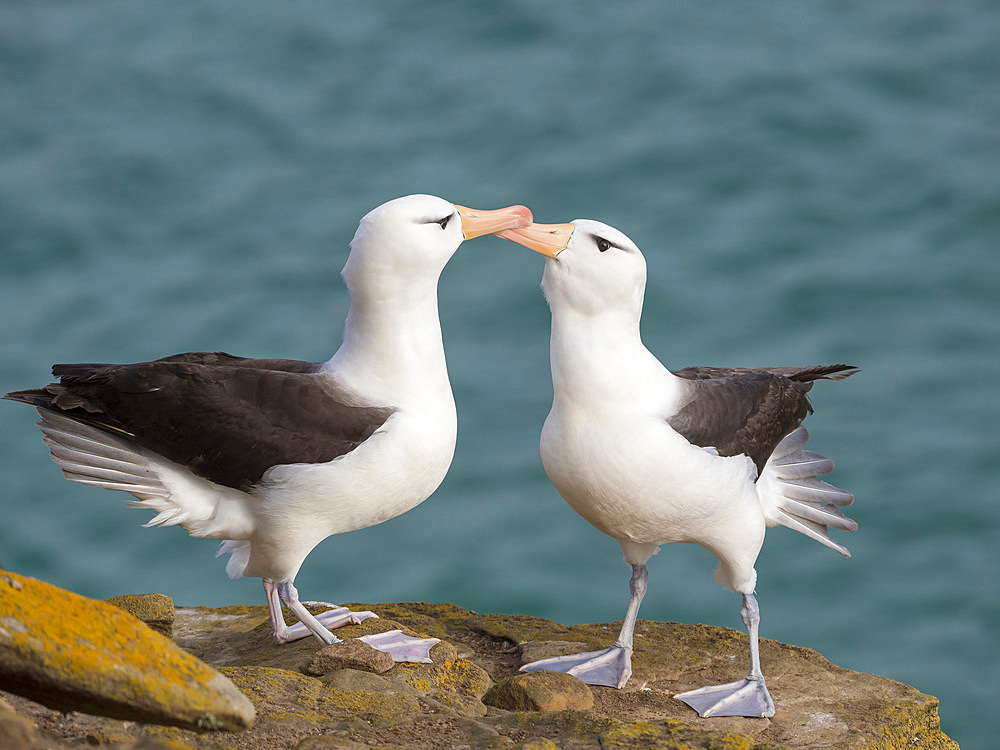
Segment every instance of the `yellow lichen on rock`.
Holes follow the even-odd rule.
[[[107,716],[202,729],[241,729],[252,725],[255,713],[252,704],[225,677],[117,607],[69,592],[46,583],[4,571],[0,575],[0,669],[5,689],[60,710],[78,710]]]
[[[601,750],[624,750],[628,748],[642,747],[651,750],[752,750],[755,744],[750,737],[730,732],[721,734],[697,729],[683,722],[676,721],[648,722],[641,721],[617,726],[601,736]]]
[[[389,680],[370,673],[361,673],[371,682],[360,689],[341,689],[336,682],[328,682],[284,669],[248,666],[223,668],[223,672],[251,697],[259,708],[261,722],[300,722],[312,724],[340,719],[359,718],[372,723],[421,712],[415,696],[409,692],[393,689]]]
[[[493,683],[487,672],[472,662],[458,657],[455,648],[450,644],[443,642],[434,646],[431,652],[432,665],[400,663],[393,671],[394,679],[412,687],[420,693],[465,716],[480,716],[486,714],[486,707],[480,700]]]
[[[940,727],[940,720],[937,713],[938,702],[936,698],[921,695],[921,701],[901,701],[888,705],[872,703],[868,711],[872,721],[872,726],[876,728],[870,741],[860,746],[859,750],[909,750],[914,747],[923,750],[959,750],[958,744],[945,735]]]
[[[588,710],[594,706],[594,698],[591,690],[584,682],[569,674],[544,670],[514,675],[493,686],[482,699],[485,704],[506,710],[521,711],[556,711],[569,709]]]
[[[564,626],[536,618],[513,615],[481,615],[450,604],[399,603],[363,606],[384,617],[337,630],[344,639],[397,627],[447,638],[431,650],[432,664],[397,664],[384,675],[344,668],[315,679],[302,673],[323,645],[311,638],[280,646],[273,645],[266,607],[179,608],[176,623],[177,642],[223,671],[255,700],[259,714],[255,727],[234,741],[241,747],[321,748],[405,747],[414,750],[433,750],[453,746],[543,750],[551,747],[770,750],[808,749],[881,750],[918,747],[933,750],[957,750],[940,729],[936,699],[888,678],[841,669],[809,649],[763,640],[760,645],[779,712],[771,719],[728,717],[704,719],[672,696],[678,691],[738,677],[746,666],[734,654],[744,651],[746,635],[727,628],[638,621],[632,679],[624,690],[592,686],[593,709],[512,710],[484,705],[481,699],[494,677],[499,684],[517,675],[526,653],[548,649],[575,652],[608,645],[621,623]],[[199,735],[192,731],[132,724],[132,736],[169,738],[200,750],[219,750],[233,743],[224,735]],[[80,744],[92,733],[121,733],[122,724],[92,717],[63,719],[49,715],[45,723],[62,722],[62,734]],[[0,599],[7,597],[0,572]]]

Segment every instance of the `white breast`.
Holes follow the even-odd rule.
[[[620,540],[643,543],[694,542],[713,547],[740,527],[763,525],[763,518],[753,485],[755,469],[747,457],[723,458],[688,443],[660,418],[643,413],[592,416],[586,410],[553,408],[543,427],[541,446],[543,463],[550,479],[569,504],[598,529]]]

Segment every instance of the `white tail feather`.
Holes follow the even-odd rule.
[[[812,451],[800,450],[795,453],[787,455],[780,459],[773,458],[771,462],[776,476],[783,479],[794,479],[809,478],[824,474],[830,473],[834,467],[833,460]]]
[[[78,467],[93,471],[99,470],[135,478],[143,477],[155,480],[155,474],[148,466],[136,463],[134,459],[130,461],[119,457],[98,454],[77,449],[70,449],[50,437],[46,437],[42,440],[49,448],[53,459],[56,463],[64,468]],[[81,461],[81,454],[86,454],[86,462]]]
[[[230,554],[230,558],[226,567],[226,572],[232,580],[242,576],[248,565],[251,551],[251,545],[249,541],[245,540],[228,540],[223,542],[216,554],[216,558],[225,554]]]
[[[833,461],[821,454],[801,449],[808,439],[806,428],[800,426],[779,443],[757,481],[758,494],[768,526],[782,525],[797,531],[850,558],[849,550],[829,537],[829,527],[853,532],[858,528],[857,523],[845,515],[839,508],[851,505],[854,495],[815,477],[833,471]]]
[[[821,502],[839,506],[847,506],[853,503],[854,496],[850,493],[813,477],[792,480],[779,478],[781,486],[780,493],[789,499],[812,503]]]
[[[53,459],[69,480],[88,485],[131,493],[137,500],[126,500],[127,506],[154,511],[156,515],[144,525],[148,527],[180,525],[193,536],[227,539],[244,539],[252,533],[255,523],[247,505],[245,493],[215,484],[160,456],[132,445],[122,437],[85,424],[52,410],[38,408],[41,420],[38,424]]]

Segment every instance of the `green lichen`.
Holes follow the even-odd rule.
[[[666,721],[657,723],[645,722],[636,722],[617,726],[601,736],[601,750],[621,750],[638,747],[650,750],[752,750],[754,743],[751,738],[733,733],[719,733],[700,730],[680,721]]]
[[[437,690],[465,693],[480,699],[492,684],[488,674],[481,668],[469,661],[458,658],[450,658],[439,664],[424,665],[420,664],[397,664],[401,679],[419,691],[427,693]]]
[[[222,729],[223,725],[214,715],[209,714],[199,718],[197,721],[197,726],[201,729],[209,731],[216,731]]]
[[[420,708],[415,698],[394,690],[341,690],[318,679],[287,670],[267,667],[229,667],[222,670],[238,687],[251,697],[258,709],[261,721],[293,721],[317,723],[340,719],[359,718],[372,723],[419,712]]]
[[[184,647],[217,665],[253,698],[260,711],[258,726],[240,738],[134,725],[133,735],[172,739],[175,747],[221,750],[231,745],[269,747],[277,736],[289,748],[311,736],[315,745],[359,746],[495,748],[549,750],[554,747],[595,748],[651,747],[708,750],[787,750],[803,737],[801,729],[816,715],[831,718],[823,741],[866,750],[922,747],[934,750],[956,750],[956,745],[940,732],[936,700],[888,679],[841,670],[813,651],[762,640],[762,657],[780,708],[774,720],[701,720],[671,697],[675,691],[736,678],[744,667],[746,636],[738,630],[640,620],[637,626],[632,689],[592,688],[597,704],[592,711],[513,712],[485,706],[479,698],[490,685],[488,670],[500,680],[516,671],[518,654],[508,644],[534,640],[579,642],[581,651],[606,646],[617,635],[617,623],[565,626],[536,618],[511,615],[480,615],[450,604],[401,603],[352,607],[376,611],[382,618],[337,630],[342,638],[395,628],[438,637],[477,652],[470,660],[461,659],[452,644],[442,643],[432,648],[433,665],[398,664],[383,677],[344,670],[316,679],[300,673],[321,646],[314,638],[280,646],[273,645],[266,606],[178,609],[179,630]],[[19,612],[0,610],[0,647],[17,633],[32,633]],[[0,603],[26,585],[0,574]],[[81,627],[76,635],[110,653],[109,643]],[[758,745],[739,732],[758,733],[775,741]],[[96,616],[82,609],[76,618],[88,623]],[[52,603],[47,612],[67,605]],[[636,690],[645,681],[649,690]]]
[[[596,739],[605,732],[623,723],[607,716],[578,710],[564,710],[552,712],[516,712],[503,716],[497,723],[498,729],[501,733],[508,732],[526,733],[530,736],[543,736],[553,738],[568,736],[583,739]]]
[[[106,602],[122,609],[143,622],[153,629],[167,637],[172,637],[172,627],[175,617],[175,612],[172,599],[166,595],[153,593],[137,595],[133,594],[117,596],[107,599]]]
[[[959,746],[941,731],[937,698],[921,695],[922,701],[902,701],[889,704],[873,702],[862,710],[870,717],[869,739],[858,750],[911,750],[916,747],[925,750],[958,750]]]

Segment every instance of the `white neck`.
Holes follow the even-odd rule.
[[[345,326],[343,344],[323,369],[335,372],[344,385],[369,398],[380,400],[390,405],[409,396],[420,397],[451,396],[438,312],[437,277],[429,279],[412,280],[409,284],[354,294]]]
[[[581,313],[568,307],[553,310],[550,353],[555,405],[582,403],[593,409],[619,409],[626,405],[634,407],[640,403],[640,396],[646,393],[653,406],[670,402],[676,394],[675,377],[646,349],[641,340],[638,314],[622,310],[607,310],[595,315]]]

